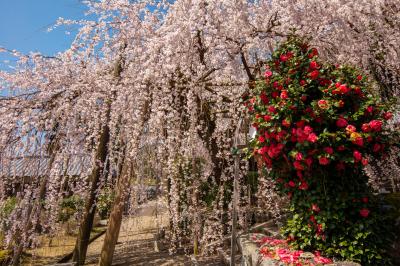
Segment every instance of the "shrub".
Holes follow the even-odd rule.
[[[7,219],[11,214],[17,205],[18,202],[16,197],[7,197],[2,203],[0,207],[0,220],[1,228],[2,232],[4,232],[8,229],[7,220]]]
[[[59,214],[58,219],[61,222],[66,222],[72,217],[82,210],[84,205],[84,200],[80,197],[76,195],[74,195],[69,197],[65,198],[61,201],[60,206],[61,209]]]
[[[385,216],[379,209],[378,201],[373,197],[367,184],[368,179],[363,171],[363,166],[367,165],[370,156],[381,157],[390,143],[390,135],[385,132],[385,125],[392,116],[387,107],[372,94],[372,85],[361,71],[350,66],[331,65],[320,60],[317,49],[309,47],[307,43],[297,37],[291,37],[274,52],[265,72],[265,80],[257,82],[254,91],[254,97],[248,100],[246,104],[253,118],[253,125],[257,130],[257,137],[252,141],[253,155],[262,157],[280,193],[289,195],[291,216],[283,230],[293,247],[305,250],[319,250],[327,255],[373,265],[384,263],[382,258],[388,243],[385,237],[390,235]]]
[[[111,211],[112,205],[114,201],[115,195],[114,191],[109,187],[105,187],[100,193],[98,197],[97,206],[100,218],[103,219],[107,219]]]

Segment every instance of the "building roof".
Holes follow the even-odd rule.
[[[0,157],[0,177],[25,177],[44,176],[49,175],[49,168],[50,158],[47,156],[28,156],[24,157]],[[90,162],[91,158],[87,155],[71,155],[65,159],[63,163],[60,163],[57,170],[59,175],[64,175],[75,176],[79,175],[87,170],[90,166]]]

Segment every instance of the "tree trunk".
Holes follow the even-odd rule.
[[[111,213],[109,218],[108,225],[105,238],[102,249],[101,254],[99,265],[106,266],[111,265],[115,248],[118,238],[122,221],[125,200],[128,194],[129,183],[130,179],[130,175],[128,170],[129,162],[125,162],[121,176],[121,177],[118,181],[116,192],[116,195]]]
[[[110,105],[107,111],[107,119],[104,126],[103,126],[98,145],[95,158],[95,165],[92,171],[90,181],[91,179],[91,185],[88,197],[86,199],[84,216],[80,225],[79,231],[74,249],[73,260],[78,265],[83,265],[85,261],[90,235],[93,225],[94,215],[95,217],[96,205],[95,207],[97,192],[99,185],[100,177],[103,171],[104,165],[106,159],[107,153],[107,148],[109,140],[109,129],[108,122],[110,114]]]
[[[96,209],[95,205],[96,201],[97,191],[99,187],[100,176],[104,169],[107,153],[107,148],[110,137],[109,126],[111,107],[112,100],[116,96],[114,91],[114,93],[111,100],[108,100],[107,107],[106,120],[102,130],[96,154],[96,162],[91,177],[91,188],[85,206],[85,211],[82,223],[81,223],[76,243],[73,254],[73,262],[75,262],[79,265],[83,265],[85,261],[87,249],[89,243],[90,233],[93,226],[93,222]],[[119,80],[122,72],[122,68],[123,58],[119,58],[115,63],[113,73],[114,77]],[[127,47],[124,43],[123,50]]]
[[[123,164],[123,168],[121,172],[121,177],[118,179],[116,189],[116,195],[113,206],[108,223],[108,227],[106,233],[105,239],[103,245],[99,265],[103,265],[106,266],[111,265],[114,253],[115,248],[118,238],[123,215],[124,205],[125,200],[128,194],[130,179],[134,173],[131,159],[124,159]],[[140,118],[138,126],[142,129],[148,116],[150,103],[151,102],[145,101],[141,109],[142,116]],[[141,135],[137,134],[135,143],[138,143]]]

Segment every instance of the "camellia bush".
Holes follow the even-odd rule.
[[[252,142],[254,156],[260,156],[276,185],[277,190],[290,198],[290,216],[282,231],[293,248],[312,251],[318,251],[329,257],[360,262],[364,265],[378,265],[389,263],[384,252],[390,245],[390,228],[377,198],[373,196],[368,186],[368,179],[363,170],[371,158],[384,155],[386,148],[390,145],[391,137],[385,130],[385,125],[392,115],[388,110],[389,106],[379,101],[372,92],[373,86],[362,72],[354,67],[333,65],[320,60],[317,49],[311,47],[303,40],[292,36],[274,52],[268,63],[264,80],[257,82],[253,92],[254,96],[245,102],[252,117],[253,125],[257,130],[257,136]]]

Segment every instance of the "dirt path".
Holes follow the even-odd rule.
[[[165,210],[160,212],[162,213],[156,217],[155,214],[156,210],[155,205],[150,203],[146,208],[139,209],[133,218],[125,218],[122,224],[117,246],[114,254],[113,265],[127,266],[130,265],[150,265],[148,266],[157,265],[164,266],[193,265],[188,256],[175,254],[170,256],[166,247],[160,247],[160,251],[156,252],[154,248],[154,236],[161,227],[167,227],[168,219]],[[87,264],[92,266],[97,265],[100,255],[101,246],[104,239],[104,235],[92,243],[88,251]],[[222,265],[216,257],[200,258],[197,265]]]
[[[169,254],[167,248],[161,246],[157,253],[154,248],[154,236],[161,227],[166,227],[168,222],[168,217],[165,210],[163,211],[156,207],[155,202],[148,204],[144,207],[138,209],[136,213],[124,218],[114,256],[113,265],[125,266],[132,265],[139,265],[148,266],[157,265],[165,266],[196,265],[191,262],[189,257],[185,255]],[[89,246],[85,265],[93,266],[98,264],[100,256],[101,249],[105,236],[103,235],[90,244]],[[60,247],[56,246],[50,248],[44,247],[41,249],[50,249],[54,250],[56,256],[60,256],[60,249],[62,254],[66,254],[73,249],[74,238],[64,238],[64,244],[60,243]],[[38,256],[32,258],[22,265],[51,265],[55,263],[54,257]],[[217,257],[200,258],[197,265],[222,265]],[[32,253],[41,254],[37,251]],[[157,217],[155,214],[157,209]]]

